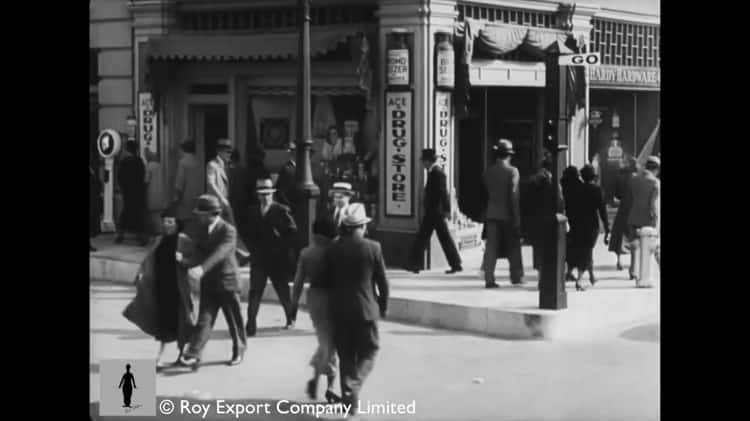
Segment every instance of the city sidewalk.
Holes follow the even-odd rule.
[[[477,248],[464,252],[464,272],[447,276],[442,267],[416,274],[395,268],[387,270],[391,287],[391,298],[389,302],[389,319],[407,322],[425,326],[446,328],[508,338],[551,338],[577,336],[595,331],[609,325],[657,314],[659,310],[659,271],[655,264],[653,278],[656,289],[636,289],[634,281],[628,280],[627,271],[630,256],[623,256],[623,272],[615,269],[615,257],[600,240],[595,249],[595,273],[599,281],[596,286],[583,292],[575,292],[572,282],[567,284],[567,310],[539,310],[538,276],[531,266],[531,247],[523,247],[523,256],[527,285],[523,287],[512,286],[509,281],[507,260],[503,259],[497,261],[496,276],[501,287],[495,290],[486,290],[478,274],[482,250]],[[90,279],[132,284],[139,263],[143,258],[147,249],[133,245],[115,245],[110,234],[95,239],[94,244],[100,251],[90,254]],[[246,266],[240,273],[243,286],[242,297],[246,299],[249,282],[249,272]],[[273,288],[267,288],[263,299],[277,301]],[[583,278],[588,283],[588,274]]]

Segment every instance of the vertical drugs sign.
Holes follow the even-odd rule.
[[[146,151],[150,151],[158,155],[157,126],[157,116],[154,107],[153,95],[149,92],[141,92],[139,95],[139,124],[140,146],[143,157]]]
[[[412,194],[413,182],[413,170],[412,166],[413,152],[412,97],[411,91],[402,91],[400,92],[386,92],[385,129],[386,137],[385,153],[386,161],[386,214],[390,216],[412,216],[413,212]]]

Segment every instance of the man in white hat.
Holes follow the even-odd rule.
[[[359,400],[359,391],[373,367],[375,357],[379,349],[379,342],[377,320],[386,315],[389,288],[381,246],[378,242],[364,238],[367,223],[372,220],[367,217],[364,205],[360,203],[353,203],[348,208],[342,221],[341,236],[326,249],[316,284],[329,291],[334,329],[334,338],[340,361],[340,378],[343,404],[351,405],[350,414],[356,414]]]
[[[354,193],[351,183],[345,182],[335,182],[332,187],[329,193],[333,199],[334,209],[331,216],[336,228],[340,227],[345,213],[349,205],[350,200]]]
[[[248,336],[255,336],[257,328],[256,319],[260,304],[267,281],[269,277],[285,313],[287,329],[292,326],[291,299],[289,284],[294,274],[295,264],[295,242],[298,229],[288,207],[274,201],[273,194],[276,190],[271,179],[263,178],[256,181],[256,190],[259,200],[259,204],[253,206],[250,211],[248,226],[245,237],[250,253],[251,268],[249,297],[248,302],[248,317],[246,332]]]

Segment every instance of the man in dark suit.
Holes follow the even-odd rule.
[[[188,276],[195,281],[200,281],[200,305],[197,325],[180,363],[197,369],[200,362],[202,351],[208,341],[212,329],[219,309],[221,308],[225,315],[233,343],[233,356],[228,365],[237,365],[242,362],[246,346],[246,340],[240,308],[239,293],[238,267],[235,255],[237,239],[237,233],[233,226],[220,218],[222,208],[218,199],[211,194],[199,196],[195,212],[199,221],[192,231],[187,233],[194,241],[195,254],[186,259],[178,254],[177,259],[182,265],[188,268]]]
[[[343,404],[351,405],[350,414],[356,414],[360,388],[374,366],[375,357],[379,348],[377,320],[386,315],[389,290],[384,260],[380,243],[364,238],[367,223],[371,221],[361,203],[355,203],[350,205],[342,222],[341,236],[331,244],[325,253],[321,267],[319,285],[329,290],[334,330],[334,337],[340,361],[340,378]]]
[[[294,197],[296,167],[296,146],[293,142],[288,149],[289,159],[283,166],[280,171],[276,182],[274,198],[277,202],[293,209],[295,195]]]
[[[660,170],[660,158],[651,155],[647,160],[643,170],[638,174],[632,177],[629,183],[629,197],[630,209],[627,220],[628,230],[628,238],[631,244],[631,262],[635,262],[641,246],[637,231],[643,228],[650,227],[659,232],[660,224],[660,181],[658,177]],[[650,283],[642,285],[636,275],[636,286],[641,287],[651,287]],[[660,253],[656,254],[657,263],[660,263]]]
[[[519,183],[520,177],[518,169],[510,165],[510,159],[514,152],[512,142],[501,138],[493,148],[496,158],[495,164],[488,168],[483,175],[483,187],[486,204],[484,214],[487,233],[487,242],[484,255],[485,288],[498,288],[494,273],[497,259],[499,255],[507,255],[509,262],[511,283],[518,286],[523,285],[523,268],[521,250],[521,232]]]
[[[462,271],[461,259],[448,229],[446,219],[450,217],[451,207],[447,186],[446,175],[437,163],[437,157],[434,149],[424,149],[421,158],[422,164],[428,171],[427,183],[425,188],[424,201],[425,213],[416,239],[412,248],[409,260],[411,266],[410,270],[415,273],[419,273],[422,257],[433,232],[437,232],[438,238],[451,268],[445,272],[450,274]]]
[[[292,327],[291,300],[289,284],[292,278],[295,267],[295,247],[297,227],[288,207],[275,202],[272,197],[275,190],[270,179],[259,179],[256,183],[256,190],[259,200],[259,204],[251,207],[245,241],[251,253],[251,269],[250,286],[246,332],[248,336],[255,336],[257,328],[256,319],[260,304],[267,281],[269,277],[282,305],[286,319],[286,328]]]

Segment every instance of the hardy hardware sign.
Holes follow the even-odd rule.
[[[452,152],[451,99],[451,94],[448,92],[435,91],[435,148],[438,162],[446,173],[449,190],[452,185],[450,166],[452,159]]]
[[[155,112],[152,94],[148,92],[141,92],[139,95],[138,109],[139,107],[139,125],[140,143],[142,154],[144,154],[148,150],[158,155],[157,126],[157,117]]]
[[[660,88],[660,68],[635,68],[611,66],[599,66],[589,68],[589,78],[591,86],[616,86],[639,87]]]
[[[386,176],[386,214],[394,216],[412,216],[413,212],[412,199],[412,164],[413,138],[412,115],[412,92],[386,92],[386,116],[385,121],[386,143],[385,148]]]

